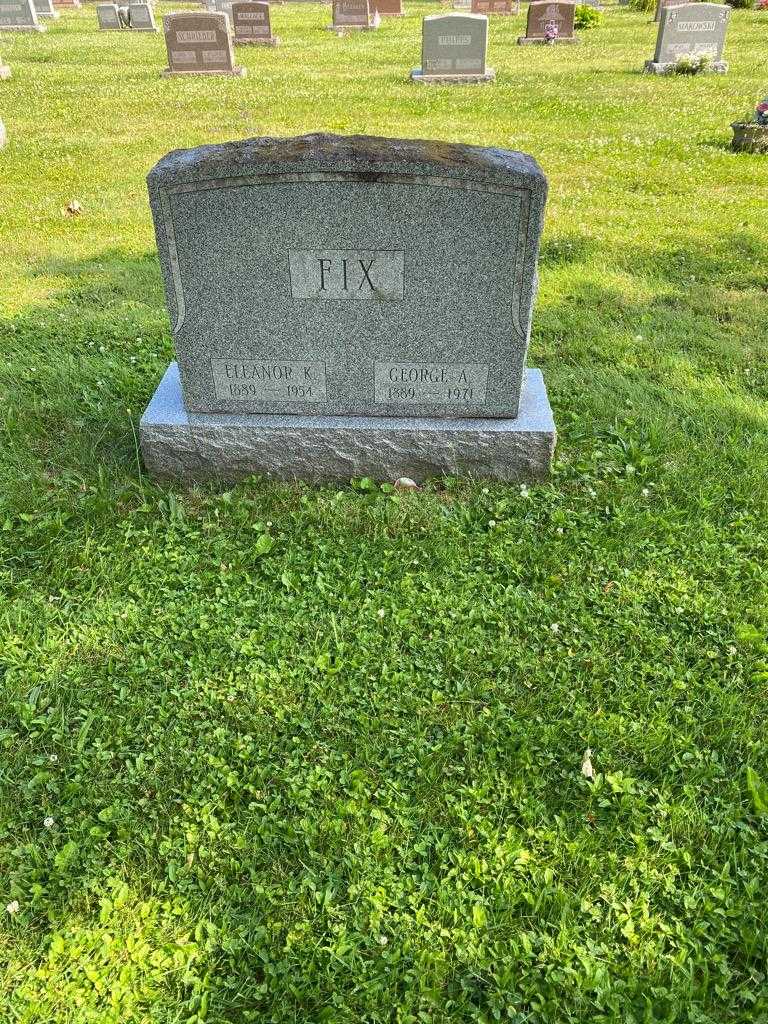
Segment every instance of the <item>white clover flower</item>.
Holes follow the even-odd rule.
[[[558,633],[560,629],[560,625],[557,623],[552,623],[550,626],[550,630],[554,633]]]
[[[562,535],[564,534],[564,530],[563,527],[558,527],[556,531],[558,535]]]
[[[54,753],[49,756],[49,759],[51,763],[57,763],[58,761],[58,756]]]
[[[648,488],[646,487],[644,488],[643,488],[641,492],[644,497],[645,497],[649,496],[650,492]]]
[[[7,913],[13,915],[19,912],[20,906],[18,900],[13,900],[7,904],[5,908]]]
[[[43,824],[44,828],[49,829],[54,826],[54,818],[50,816],[44,817]]]
[[[488,521],[488,524],[489,528],[493,529],[496,525],[496,521],[492,519]]]
[[[385,609],[381,608],[377,610],[377,616],[381,619],[383,619],[385,615]]]

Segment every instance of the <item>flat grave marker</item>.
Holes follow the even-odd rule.
[[[488,19],[485,15],[457,13],[441,15],[431,15],[424,17],[422,25],[422,60],[421,67],[411,72],[411,80],[425,84],[470,84],[494,81],[495,70],[486,66],[488,33]]]
[[[168,58],[168,67],[161,73],[165,76],[186,75],[221,75],[244,76],[246,72],[244,68],[235,66],[227,14],[207,12],[178,12],[163,16],[163,22]]]

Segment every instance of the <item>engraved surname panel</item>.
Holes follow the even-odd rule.
[[[488,365],[472,364],[426,364],[394,362],[375,362],[375,401],[385,403],[410,404],[426,403],[461,407],[485,402],[487,381],[489,370]]]
[[[400,251],[322,250],[291,250],[289,254],[291,293],[294,299],[323,299],[377,302],[402,300],[404,287],[404,253]]]
[[[324,362],[264,359],[211,359],[213,376],[217,395],[226,401],[252,402],[257,401],[293,403],[292,402],[322,403],[326,401],[326,371]]]

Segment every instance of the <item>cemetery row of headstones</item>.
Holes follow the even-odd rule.
[[[276,45],[279,41],[272,33],[268,3],[251,0],[207,0],[208,4],[221,5],[225,10],[173,14],[163,18],[169,61],[165,74],[245,74],[234,63],[230,38],[230,25],[237,44]],[[423,21],[421,67],[411,72],[412,81],[426,83],[465,83],[493,81],[496,72],[487,67],[488,20],[481,8],[495,12],[511,13],[511,0],[471,0],[473,13],[426,16]],[[712,3],[668,4],[667,0],[658,0],[659,28],[654,58],[645,63],[645,70],[659,75],[674,69],[682,58],[706,60],[706,70],[726,72],[723,52],[730,7]],[[574,33],[575,4],[569,0],[535,0],[529,4],[525,36],[518,38],[518,44],[577,43]],[[377,28],[382,14],[396,15],[402,12],[401,0],[334,0],[332,30],[342,32]],[[96,10],[100,28],[110,30],[157,31],[150,0],[129,0],[129,4],[99,3]],[[0,29],[15,31],[45,31],[40,18],[57,16],[51,0],[0,0]],[[60,4],[79,7],[79,0],[57,0]]]

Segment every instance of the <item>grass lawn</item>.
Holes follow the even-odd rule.
[[[97,33],[94,7],[64,14],[45,34],[0,36],[14,79],[0,84],[0,113],[10,138],[0,157],[0,663],[3,675],[0,734],[0,1021],[15,1024],[475,1022],[691,1022],[768,1022],[768,793],[758,779],[768,780],[768,316],[768,158],[728,152],[729,128],[767,90],[768,14],[734,11],[726,45],[728,76],[649,78],[639,73],[655,42],[648,16],[613,7],[579,47],[517,48],[524,17],[491,21],[489,59],[499,78],[494,86],[428,89],[407,81],[419,58],[421,17],[439,7],[407,0],[408,17],[342,40],[323,30],[331,12],[318,5],[274,7],[279,49],[239,48],[247,79],[162,79],[163,35]],[[374,486],[308,487],[249,481],[235,488],[160,489],[143,476],[136,451],[137,421],[173,352],[143,178],[167,150],[231,138],[315,130],[437,138],[521,149],[538,158],[551,182],[530,364],[544,369],[561,436],[549,484],[527,488],[447,480],[400,497]],[[591,786],[579,771],[588,746],[597,776]],[[61,213],[71,198],[83,205],[79,218]]]

